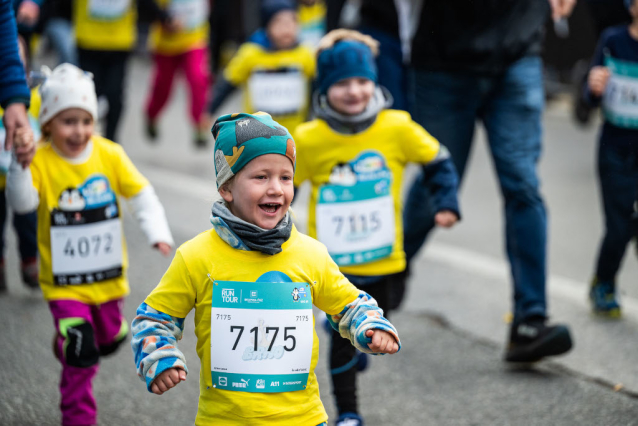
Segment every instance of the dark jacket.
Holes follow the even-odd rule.
[[[29,106],[30,93],[26,81],[26,77],[24,69],[19,57],[17,39],[17,32],[11,0],[0,0],[0,59],[0,100],[0,105],[5,109],[9,102],[19,101]]]
[[[540,54],[544,24],[551,14],[548,0],[424,0],[419,24],[412,45],[412,65],[418,70],[457,71],[491,75],[501,73],[513,62],[525,56]]]

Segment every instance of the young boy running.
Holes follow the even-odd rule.
[[[213,228],[200,234],[179,248],[172,263],[160,282],[138,309],[133,328],[132,348],[139,376],[151,392],[161,394],[186,379],[187,370],[184,357],[176,345],[183,335],[184,319],[194,307],[198,355],[201,361],[199,405],[195,425],[294,425],[315,426],[328,421],[321,399],[314,370],[318,360],[319,342],[314,329],[313,305],[327,313],[334,328],[360,350],[369,353],[396,353],[400,347],[398,335],[372,297],[353,286],[341,273],[322,244],[298,232],[293,225],[288,210],[292,200],[296,158],[295,143],[288,132],[265,113],[247,114],[222,115],[213,126],[216,182],[222,200],[213,204],[211,218]]]
[[[300,125],[294,133],[298,149],[298,170],[294,178],[297,186],[309,179],[312,185],[309,210],[309,234],[327,246],[329,253],[349,280],[376,298],[382,306],[398,307],[400,296],[391,301],[391,294],[400,293],[404,286],[406,262],[403,250],[400,193],[404,169],[409,161],[423,166],[433,193],[431,204],[438,225],[444,227],[454,226],[460,215],[457,199],[457,174],[446,150],[405,112],[388,109],[391,104],[388,93],[378,86],[374,57],[378,44],[371,38],[354,31],[336,30],[326,35],[319,44],[316,91],[313,102],[317,119]],[[359,425],[364,422],[358,412],[356,392],[357,353],[336,333],[332,333],[330,368],[332,372],[333,390],[339,415],[338,424]]]

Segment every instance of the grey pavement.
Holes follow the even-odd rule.
[[[511,289],[503,249],[501,202],[481,131],[462,192],[463,223],[451,231],[437,231],[419,257],[402,310],[391,315],[405,345],[398,355],[373,358],[370,369],[359,377],[360,405],[368,425],[638,425],[638,278],[638,263],[634,252],[628,253],[619,282],[623,295],[624,318],[619,321],[603,321],[591,316],[585,297],[601,232],[601,217],[594,171],[596,127],[582,130],[573,126],[564,105],[551,105],[544,119],[545,133],[541,175],[550,217],[549,297],[552,320],[570,324],[577,344],[571,354],[517,370],[502,363],[510,306]],[[148,84],[148,63],[137,60],[130,65],[128,105],[119,139],[143,173],[152,181],[165,208],[178,244],[209,228],[209,207],[215,196],[211,150],[195,150],[185,108],[187,96],[182,82],[176,85],[172,103],[163,116],[160,141],[153,145],[144,140],[141,111]],[[9,236],[6,250],[9,293],[0,297],[4,349],[0,354],[0,425],[59,425],[57,382],[61,368],[50,351],[54,327],[47,307],[39,293],[26,290],[19,281],[14,237]],[[197,407],[199,361],[195,352],[195,339],[191,314],[180,348],[185,352],[191,373],[186,382],[160,397],[148,393],[136,374],[128,344],[112,357],[103,360],[95,385],[101,425],[193,425]],[[137,306],[157,283],[171,260],[150,249],[134,220],[128,213],[124,222],[130,257],[129,277],[132,290],[125,307],[126,318],[132,319]],[[324,403],[333,422],[335,417],[326,366],[328,345],[327,334],[317,326],[321,342],[321,357],[317,370]],[[305,216],[304,193],[294,206],[301,227]],[[238,104],[236,97],[225,106],[225,112],[234,111]]]

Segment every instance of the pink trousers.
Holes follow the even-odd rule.
[[[98,362],[100,355],[114,352],[127,335],[128,325],[122,314],[123,299],[118,299],[99,305],[90,305],[74,300],[62,300],[50,301],[49,305],[57,332],[57,337],[54,343],[54,350],[57,357],[62,364],[62,372],[60,384],[62,420],[62,426],[82,426],[97,424],[97,407],[92,388],[92,381],[99,368]]]
[[[182,69],[190,90],[190,117],[195,126],[199,123],[205,107],[210,77],[207,48],[201,48],[177,55],[168,55],[154,54],[154,74],[152,86],[147,100],[146,111],[147,117],[152,121],[156,120],[169,98],[174,78],[178,69]]]

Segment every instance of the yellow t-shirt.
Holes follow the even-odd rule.
[[[136,41],[137,31],[137,8],[135,0],[76,0],[73,9],[76,43],[79,48],[90,50],[125,51],[132,50]]]
[[[146,299],[147,304],[157,310],[183,319],[195,307],[195,333],[197,337],[197,352],[201,361],[200,382],[200,396],[196,425],[317,425],[327,420],[327,415],[321,401],[316,377],[314,372],[319,352],[319,342],[313,326],[313,347],[307,388],[299,391],[275,393],[254,393],[224,390],[213,387],[211,372],[211,313],[213,284],[208,275],[217,281],[255,282],[265,273],[277,271],[286,275],[291,281],[311,284],[312,303],[324,312],[335,315],[357,298],[359,291],[342,275],[322,244],[300,233],[293,227],[291,237],[282,246],[283,252],[272,256],[255,251],[245,251],[234,249],[221,239],[212,229],[202,233],[179,248],[172,263],[159,284]]]
[[[344,273],[365,276],[394,274],[405,270],[405,254],[403,250],[403,241],[401,189],[404,169],[408,162],[426,164],[436,157],[440,148],[438,141],[412,120],[408,113],[396,110],[384,110],[379,113],[375,122],[365,131],[355,134],[340,134],[331,129],[325,121],[318,119],[300,125],[293,134],[297,150],[297,160],[294,182],[298,186],[308,179],[312,186],[309,208],[309,235],[325,243]]]
[[[161,24],[157,22],[152,25],[151,31],[149,37],[149,49],[153,52],[164,55],[178,55],[195,49],[204,48],[208,45],[209,31],[209,25],[208,21],[209,11],[209,0],[159,0],[158,5],[163,8],[167,9],[170,14],[180,19],[185,28],[181,31],[173,33],[167,32]]]
[[[326,19],[327,9],[324,1],[320,0],[311,5],[306,5],[300,2],[298,10],[300,30],[299,38],[301,42],[311,47],[315,47],[321,38],[326,32]]]
[[[269,51],[257,44],[248,42],[243,44],[228,65],[224,72],[224,77],[231,83],[242,88],[244,100],[244,111],[252,113],[262,111],[270,113],[273,119],[291,131],[298,125],[306,120],[310,102],[310,84],[315,72],[315,59],[313,53],[308,47],[300,45],[289,50]]]
[[[128,263],[124,234],[121,230],[119,197],[133,197],[150,184],[147,179],[137,170],[120,145],[99,136],[92,136],[92,153],[87,160],[80,164],[72,164],[56,153],[49,141],[39,145],[31,167],[34,188],[38,191],[40,202],[37,210],[38,218],[38,245],[40,256],[40,283],[45,300],[71,299],[90,304],[98,304],[126,296],[129,290],[126,274]],[[112,259],[117,253],[121,253],[121,274],[115,278],[104,279],[118,274],[113,271],[113,264],[107,265],[101,263]],[[56,285],[54,277],[54,258],[59,260],[56,276],[60,284],[66,282],[70,285]],[[116,230],[94,227],[106,224],[116,226]],[[88,265],[90,269],[76,270],[72,268],[83,268]],[[52,233],[52,217],[56,231]],[[77,277],[83,280],[76,286]]]

